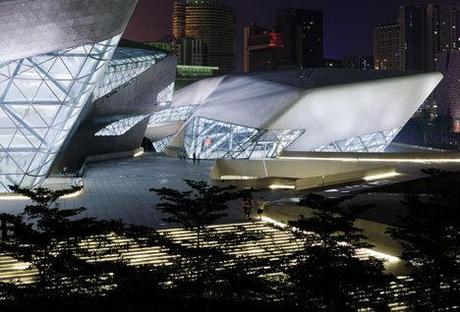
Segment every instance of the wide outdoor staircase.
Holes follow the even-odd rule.
[[[302,248],[302,243],[295,238],[292,232],[279,229],[266,222],[249,222],[245,223],[222,224],[209,227],[214,235],[222,235],[243,233],[257,237],[240,243],[235,246],[231,245],[222,245],[222,241],[202,239],[201,245],[210,247],[219,244],[221,249],[225,251],[228,255],[271,260],[275,261]],[[112,235],[102,244],[96,241],[86,241],[83,246],[93,252],[102,252],[98,261],[123,261],[132,266],[151,265],[168,265],[177,256],[170,252],[166,246],[151,246],[142,242],[127,238]],[[15,282],[28,283],[32,282],[36,271],[27,264],[6,255],[0,255],[0,282]],[[186,246],[196,243],[197,238],[196,233],[180,228],[157,231],[174,243]],[[366,258],[370,255],[364,250],[356,255],[360,258]],[[103,254],[103,249],[110,250]]]
[[[243,223],[223,224],[209,227],[214,235],[225,237],[225,235],[243,233],[257,238],[245,240],[235,245],[227,245],[220,240],[208,240],[204,238],[201,242],[201,246],[218,246],[228,255],[245,257],[245,259],[261,259],[271,261],[276,261],[302,248],[303,243],[294,237],[292,232],[275,227],[269,223],[260,221]],[[177,256],[168,247],[161,245],[151,245],[139,240],[110,235],[102,242],[89,240],[84,242],[82,246],[93,252],[101,254],[97,259],[89,259],[89,261],[123,261],[129,265],[138,266],[150,265],[155,266],[170,265]],[[33,283],[36,271],[27,264],[16,260],[6,255],[0,255],[0,282],[13,283]],[[197,239],[196,233],[180,228],[157,231],[160,237],[165,237],[171,242],[185,247],[196,243]],[[356,256],[363,259],[377,255],[370,251],[360,250]],[[408,290],[398,283],[393,286],[395,293],[400,295]],[[396,311],[402,309],[399,304],[395,303],[392,308]]]
[[[36,273],[37,272],[33,269],[26,263],[21,262],[9,256],[4,255],[0,255],[0,282],[8,282],[27,283],[31,283]]]

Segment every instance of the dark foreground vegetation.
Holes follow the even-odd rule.
[[[404,250],[403,257],[410,272],[407,284],[384,271],[383,263],[376,259],[357,259],[355,255],[358,248],[371,248],[359,229],[354,227],[355,215],[367,207],[344,207],[348,198],[330,199],[312,194],[306,196],[300,204],[314,210],[313,216],[292,223],[285,231],[291,231],[298,247],[289,254],[274,254],[269,257],[251,257],[243,253],[231,253],[236,247],[254,244],[263,237],[263,233],[248,232],[238,227],[230,233],[222,233],[209,226],[225,216],[229,202],[250,196],[250,192],[212,186],[204,182],[186,181],[191,190],[182,192],[171,189],[151,189],[163,199],[157,208],[164,213],[166,220],[193,232],[195,239],[179,242],[150,228],[127,225],[119,221],[104,221],[83,217],[84,208],[61,210],[56,204],[59,198],[77,189],[53,191],[47,189],[25,190],[14,186],[13,190],[32,198],[33,204],[25,207],[23,215],[0,214],[0,254],[7,254],[30,264],[37,276],[32,284],[0,283],[0,311],[267,311],[357,311],[364,308],[370,311],[389,311],[391,304],[405,305],[412,311],[445,311],[459,305],[460,209],[460,192],[449,192],[455,185],[446,185],[428,201],[422,201],[415,195],[408,196],[405,201],[409,213],[401,218],[402,227],[391,229],[391,235],[403,243]],[[132,265],[122,257],[121,253],[135,246],[162,246],[175,256],[162,265]],[[391,286],[400,285],[412,291],[401,292],[397,298]],[[108,237],[123,238],[115,248]]]

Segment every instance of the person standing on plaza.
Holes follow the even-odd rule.
[[[251,217],[252,212],[253,208],[253,200],[251,195],[248,195],[242,199],[243,208],[244,218],[249,220]]]

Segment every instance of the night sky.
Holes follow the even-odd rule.
[[[246,25],[255,22],[269,28],[274,22],[275,9],[291,7],[323,10],[325,23],[325,55],[330,58],[340,58],[346,55],[372,54],[372,29],[374,25],[396,21],[398,6],[406,2],[405,0],[223,0],[223,2],[233,7],[237,13],[238,54],[241,54],[242,29]],[[155,41],[171,33],[172,0],[140,0],[124,37],[132,40],[141,41]],[[443,4],[460,6],[460,0],[437,1]]]

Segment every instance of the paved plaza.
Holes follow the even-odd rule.
[[[174,158],[162,157],[152,153],[145,153],[142,157],[113,160],[89,164],[86,168],[84,175],[85,192],[76,198],[61,200],[59,204],[61,208],[73,208],[84,207],[88,210],[85,215],[102,219],[120,219],[129,224],[145,225],[160,229],[175,226],[162,222],[162,213],[155,209],[160,199],[148,189],[166,187],[182,190],[187,190],[184,179],[204,181],[209,181],[209,174],[214,162],[210,161],[204,161],[196,162]],[[434,164],[397,164],[397,170],[403,174],[397,177],[371,182],[364,181],[338,187],[316,190],[320,194],[327,197],[335,197],[355,193],[360,193],[350,204],[372,204],[376,207],[361,215],[362,218],[385,224],[396,224],[398,214],[404,213],[405,208],[401,205],[402,195],[376,193],[372,192],[373,187],[422,177],[421,168],[437,167],[441,169],[455,171],[459,170],[458,164]],[[290,215],[288,206],[300,199],[306,193],[281,190],[265,190],[255,194],[255,199],[262,197],[273,205],[284,207],[280,213]],[[0,200],[0,211],[7,213],[20,213],[28,201],[14,200]],[[220,221],[225,223],[244,221],[240,201],[231,204],[226,218]]]
[[[84,176],[85,192],[76,198],[61,200],[59,204],[61,208],[70,208],[85,207],[87,211],[86,215],[102,219],[120,219],[129,224],[147,225],[157,228],[167,227],[161,219],[161,213],[154,208],[159,201],[158,197],[153,193],[149,192],[150,188],[168,187],[183,190],[187,189],[183,179],[201,180],[208,181],[213,161],[202,161],[194,163],[192,161],[161,157],[147,153],[140,157],[128,159],[114,160],[90,164],[86,169]],[[2,212],[11,213],[19,213],[27,202],[23,201],[7,201],[0,202]],[[230,222],[243,220],[241,216],[241,209],[235,205],[234,209],[230,209],[226,221]]]

